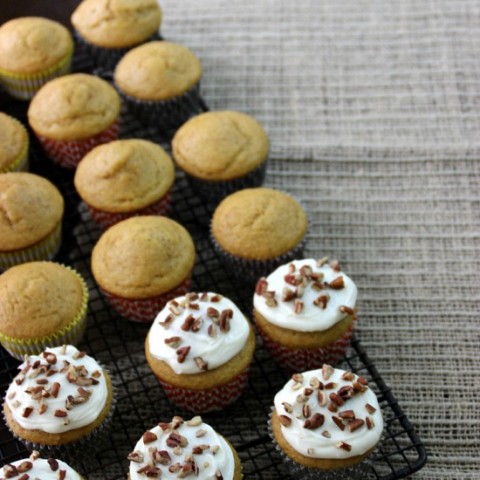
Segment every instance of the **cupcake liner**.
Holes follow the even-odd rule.
[[[316,368],[320,368],[324,363],[334,365],[338,363],[345,355],[347,349],[351,342],[355,322],[353,322],[349,329],[345,332],[334,342],[328,345],[316,348],[304,349],[299,348],[297,349],[286,347],[272,340],[259,328],[258,329],[266,348],[278,365],[285,369],[297,372],[307,371]]]
[[[126,104],[129,111],[141,121],[146,124],[151,125],[160,130],[174,130],[184,123],[191,117],[199,113],[203,112],[200,99],[200,83],[196,83],[191,89],[179,96],[164,100],[141,100],[124,93],[121,89],[117,87],[119,93]]]
[[[322,469],[304,466],[296,462],[288,456],[278,444],[273,432],[272,425],[272,415],[274,408],[272,406],[268,422],[268,433],[276,450],[280,455],[288,470],[292,480],[317,480],[320,478],[323,480],[346,480],[351,479],[362,480],[368,477],[371,461],[366,459],[355,465],[343,468],[327,469]]]
[[[223,409],[239,398],[243,391],[247,383],[249,374],[249,367],[248,367],[227,383],[213,388],[202,390],[189,389],[175,386],[157,377],[165,393],[171,402],[178,406],[195,413],[204,413]]]
[[[26,440],[18,436],[10,427],[3,411],[3,419],[11,434],[30,451],[36,450],[46,457],[53,457],[68,461],[72,465],[77,465],[81,462],[83,458],[88,457],[95,453],[99,444],[105,440],[111,428],[113,417],[115,411],[117,400],[117,389],[113,383],[113,379],[108,369],[104,368],[100,365],[104,371],[106,371],[110,377],[112,384],[112,396],[110,408],[103,422],[88,434],[72,442],[61,445],[54,445],[42,444]]]
[[[220,202],[227,196],[241,189],[261,186],[264,182],[266,171],[267,161],[265,161],[252,171],[241,177],[226,181],[210,181],[197,178],[186,173],[186,177],[195,193],[205,201],[209,213],[213,213],[213,211]]]
[[[26,138],[27,140],[25,144],[18,155],[15,160],[5,167],[0,169],[0,174],[2,173],[18,171],[28,171],[29,161],[28,163],[29,150],[29,146],[30,142],[28,134],[24,126],[20,122],[16,122],[24,129],[27,134]]]
[[[170,189],[161,199],[145,208],[130,212],[124,213],[113,213],[99,210],[87,204],[86,204],[91,214],[93,219],[102,229],[106,230],[111,226],[130,217],[142,215],[167,215],[170,209],[172,193]]]
[[[62,225],[60,221],[52,232],[39,242],[32,246],[19,250],[7,252],[0,252],[0,271],[6,270],[10,267],[15,265],[32,261],[51,260],[55,257],[59,250],[61,245],[62,235]]]
[[[248,259],[235,256],[225,251],[216,241],[210,229],[210,238],[214,248],[220,259],[227,269],[230,274],[243,281],[254,284],[259,278],[267,276],[278,267],[295,259],[299,259],[303,258],[303,254],[307,240],[305,235],[302,241],[289,251],[272,259],[262,260]]]
[[[73,54],[73,41],[71,49],[66,57],[48,69],[42,72],[27,74],[20,74],[0,69],[0,82],[8,93],[13,97],[20,100],[30,100],[43,85],[52,79],[70,72]]]
[[[81,282],[83,292],[81,308],[73,320],[63,328],[47,336],[37,339],[20,339],[7,336],[0,333],[0,342],[10,355],[19,360],[23,360],[25,355],[37,355],[47,348],[66,344],[77,345],[83,337],[87,322],[88,297],[89,298],[88,288],[83,278],[72,268],[64,265],[65,268],[73,272]]]
[[[90,59],[94,68],[100,68],[105,71],[113,71],[119,60],[130,50],[144,43],[157,40],[163,40],[160,34],[156,33],[147,38],[144,42],[129,47],[119,48],[110,48],[98,46],[91,43],[87,40],[78,32],[74,32],[74,36],[79,49],[83,51],[86,57]]]
[[[119,116],[107,129],[96,135],[84,139],[78,140],[64,141],[52,139],[39,135],[37,137],[46,153],[53,161],[62,167],[70,169],[74,169],[85,155],[96,146],[112,141],[118,138],[120,123]]]
[[[182,296],[189,292],[191,283],[191,275],[189,275],[182,283],[173,289],[158,296],[144,299],[129,299],[120,297],[101,289],[111,305],[118,313],[129,320],[145,323],[152,323],[161,309],[165,306],[167,302],[179,296]]]

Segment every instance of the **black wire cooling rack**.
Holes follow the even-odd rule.
[[[192,416],[170,403],[147,365],[144,353],[144,341],[149,326],[131,322],[118,316],[109,306],[96,286],[90,272],[90,251],[101,234],[74,190],[71,173],[54,166],[44,155],[32,135],[31,170],[48,178],[60,188],[67,202],[62,247],[55,260],[72,266],[82,273],[88,283],[90,296],[87,331],[80,347],[105,365],[111,371],[118,391],[117,406],[110,435],[90,457],[67,458],[86,478],[112,480],[126,478],[128,465],[126,457],[145,430],[151,428],[160,421],[169,421],[173,415]],[[268,435],[267,422],[275,394],[288,379],[288,375],[279,369],[264,349],[257,335],[257,347],[248,386],[240,399],[223,411],[203,415],[204,420],[230,440],[241,457],[245,479],[267,479],[290,478],[280,456]],[[363,349],[358,339],[354,339],[346,357],[340,366],[365,376],[378,396],[385,421],[385,431],[380,445],[369,460],[368,479],[393,480],[403,478],[420,469],[427,459],[425,448],[390,390]],[[247,314],[252,311],[252,288],[234,280],[222,266],[208,239],[209,212],[191,190],[185,178],[179,172],[174,189],[172,217],[185,226],[194,238],[197,254],[192,289],[199,291],[216,291],[230,298]],[[168,136],[151,127],[146,127],[124,113],[122,117],[121,137],[126,138],[147,138],[162,144],[168,148]],[[0,465],[28,456],[23,445],[15,440],[1,420],[0,427]],[[3,397],[9,384],[17,372],[18,362],[12,358],[0,347],[0,393]],[[3,101],[2,110],[15,116],[26,124],[26,104],[0,97]]]

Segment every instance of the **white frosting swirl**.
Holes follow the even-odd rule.
[[[267,284],[267,291],[274,292],[275,306],[267,305],[268,300],[265,296],[254,293],[254,307],[267,321],[280,327],[303,332],[323,331],[330,328],[348,315],[341,311],[340,307],[345,306],[351,309],[355,308],[357,296],[357,288],[355,284],[347,275],[327,264],[320,267],[315,259],[302,259],[293,261],[279,267],[266,278]],[[300,271],[301,267],[310,267],[314,275],[320,275],[319,283],[325,287],[320,290],[314,279],[307,279],[303,294],[299,298],[303,303],[303,307],[300,313],[295,313],[295,303],[294,298],[287,301],[282,300],[284,287],[294,292],[296,286],[286,282],[285,277],[290,274],[300,278]],[[343,278],[343,288],[337,289],[331,288],[327,285],[339,277]],[[328,295],[328,300],[325,309],[314,303],[322,295]],[[293,274],[290,270],[290,265],[295,265]]]
[[[276,394],[274,401],[276,414],[286,416],[292,420],[289,426],[281,425],[281,432],[288,443],[297,451],[307,457],[329,459],[343,459],[363,454],[375,446],[381,437],[383,429],[383,420],[380,408],[375,394],[368,386],[364,392],[358,391],[333,413],[328,408],[328,404],[333,402],[329,399],[330,394],[338,392],[343,386],[349,386],[358,381],[358,376],[354,375],[354,380],[345,380],[341,378],[345,370],[334,369],[333,374],[325,381],[322,376],[322,368],[302,373],[303,378],[300,383],[292,379],[287,382],[283,389]],[[310,429],[304,427],[306,419],[303,413],[304,405],[308,405],[310,412],[309,418],[318,413],[324,416],[324,423],[317,428]],[[321,390],[326,396],[327,400],[324,406],[319,405],[318,388],[314,388],[309,384],[313,378],[319,379],[324,385],[334,381],[335,387]],[[351,420],[341,419],[341,414],[346,411],[353,411],[355,420],[363,420],[363,424],[350,432]],[[337,417],[344,426],[343,430],[333,421],[333,416]],[[342,441],[352,448],[348,450],[338,445]],[[312,389],[313,393],[309,395],[304,394],[304,388]],[[307,398],[307,402],[298,401],[299,394]],[[292,408],[292,413],[287,412],[289,404]],[[375,409],[369,411],[367,404]],[[326,437],[324,431],[328,432]]]
[[[208,371],[221,366],[240,352],[246,343],[249,333],[249,324],[245,317],[232,301],[215,293],[208,292],[201,294],[196,298],[197,294],[191,293],[168,302],[164,309],[157,316],[149,332],[149,351],[154,358],[166,362],[176,374],[190,374],[205,371],[199,366],[198,357],[208,364]],[[231,318],[227,321],[228,325],[226,329],[219,324],[218,319],[214,319],[208,313],[208,308],[214,308],[220,315],[222,311],[231,310],[232,314]],[[197,319],[201,319],[201,324],[198,330],[195,326],[191,326],[186,330],[185,321],[190,315]],[[191,347],[183,362],[179,362],[178,350],[185,347]],[[178,342],[168,344],[168,340],[176,337],[180,338]],[[176,310],[178,315],[171,312],[174,305]],[[168,319],[173,319],[170,324]]]
[[[65,475],[64,478],[68,480],[80,480],[82,477],[64,462],[60,460],[56,460],[55,471],[46,459],[29,457],[29,458],[16,461],[4,466],[0,470],[0,480],[4,478],[19,478],[24,473],[28,474],[30,479],[53,480],[58,480],[59,476],[59,472],[64,471]],[[7,476],[9,470],[11,466],[16,468],[23,464],[24,468],[28,468],[28,470],[22,470],[23,473],[18,473],[18,476],[10,477]]]
[[[132,454],[140,454],[141,461],[130,461],[129,474],[131,480],[144,480],[149,477],[140,471],[150,465],[159,469],[161,474],[157,477],[166,480],[179,478],[179,469],[189,463],[189,458],[195,462],[194,468],[198,468],[198,475],[192,474],[192,477],[204,480],[216,480],[216,472],[220,472],[224,480],[232,480],[235,472],[235,461],[231,448],[222,436],[216,433],[214,429],[201,421],[200,416],[193,419],[199,419],[200,423],[195,426],[189,426],[187,421],[174,430],[170,428],[164,431],[159,425],[150,430],[157,438],[145,444],[144,440],[145,434],[137,443]],[[188,443],[177,451],[167,442],[172,432],[177,434],[184,438]],[[168,453],[168,458],[164,465],[151,459],[151,448]]]
[[[52,434],[61,433],[82,427],[95,421],[107,402],[108,394],[108,389],[102,368],[94,359],[80,352],[73,346],[69,345],[62,347],[49,348],[40,355],[32,355],[19,367],[20,371],[7,390],[6,402],[16,423],[28,430],[38,429]],[[68,375],[68,368],[64,366],[64,361],[69,363],[71,370],[77,370],[81,379],[74,381],[69,381],[68,376],[73,380],[72,373]],[[49,364],[44,354],[53,353],[56,358],[54,364]],[[58,394],[54,396],[55,388],[54,384],[59,384]],[[74,404],[67,399],[72,396]],[[67,416],[62,416],[64,411]],[[78,389],[83,388],[83,392]]]

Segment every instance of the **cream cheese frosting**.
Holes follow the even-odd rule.
[[[26,430],[38,429],[52,434],[61,433],[83,427],[95,421],[107,402],[108,394],[108,388],[102,368],[95,360],[71,345],[46,349],[42,354],[29,356],[23,364],[19,366],[20,372],[14,379],[7,391],[5,400],[16,423]]]
[[[52,458],[46,459],[39,458],[38,452],[33,451],[30,458],[17,461],[4,465],[0,470],[0,480],[9,478],[16,479],[25,478],[47,480],[57,480],[61,479],[70,480],[80,480],[82,477],[63,461]],[[29,477],[21,477],[26,474]]]
[[[274,401],[275,410],[282,425],[281,432],[287,442],[297,451],[306,457],[327,459],[342,459],[364,454],[377,444],[383,432],[383,419],[376,395],[368,386],[367,380],[350,372],[324,365],[323,368],[293,375],[281,391],[276,394]]]
[[[218,294],[210,292],[200,293],[191,293],[168,302],[165,307],[157,316],[149,332],[149,350],[151,355],[157,359],[166,362],[176,374],[191,374],[213,369],[222,365],[239,353],[246,343],[249,333],[249,325],[244,315],[232,301]]]
[[[188,421],[184,421],[181,417],[174,417],[170,423],[161,423],[157,426],[145,432],[132,451],[128,456],[130,463],[129,472],[130,480],[143,480],[147,478],[161,478],[165,480],[183,478],[193,473],[192,477],[204,480],[233,480],[235,469],[235,462],[231,448],[222,436],[215,432],[212,427],[204,423],[201,418],[197,416]]]
[[[357,288],[355,284],[346,274],[341,271],[337,262],[328,263],[328,259],[319,260],[311,259],[295,260],[279,267],[265,279],[261,279],[257,284],[256,292],[254,296],[254,308],[269,322],[280,327],[303,332],[323,331],[329,329],[348,315],[354,313],[357,296]]]

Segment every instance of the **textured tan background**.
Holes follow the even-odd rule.
[[[480,232],[480,2],[473,0],[341,0],[233,0],[163,0],[165,37],[191,46],[204,63],[203,93],[211,109],[231,108],[249,112],[262,121],[271,136],[273,160],[267,178],[267,184],[287,190],[302,199],[308,209],[311,221],[309,252],[316,256],[330,255],[339,258],[360,287],[359,337],[426,443],[430,460],[414,479],[480,479],[479,336],[480,262],[478,253]]]

